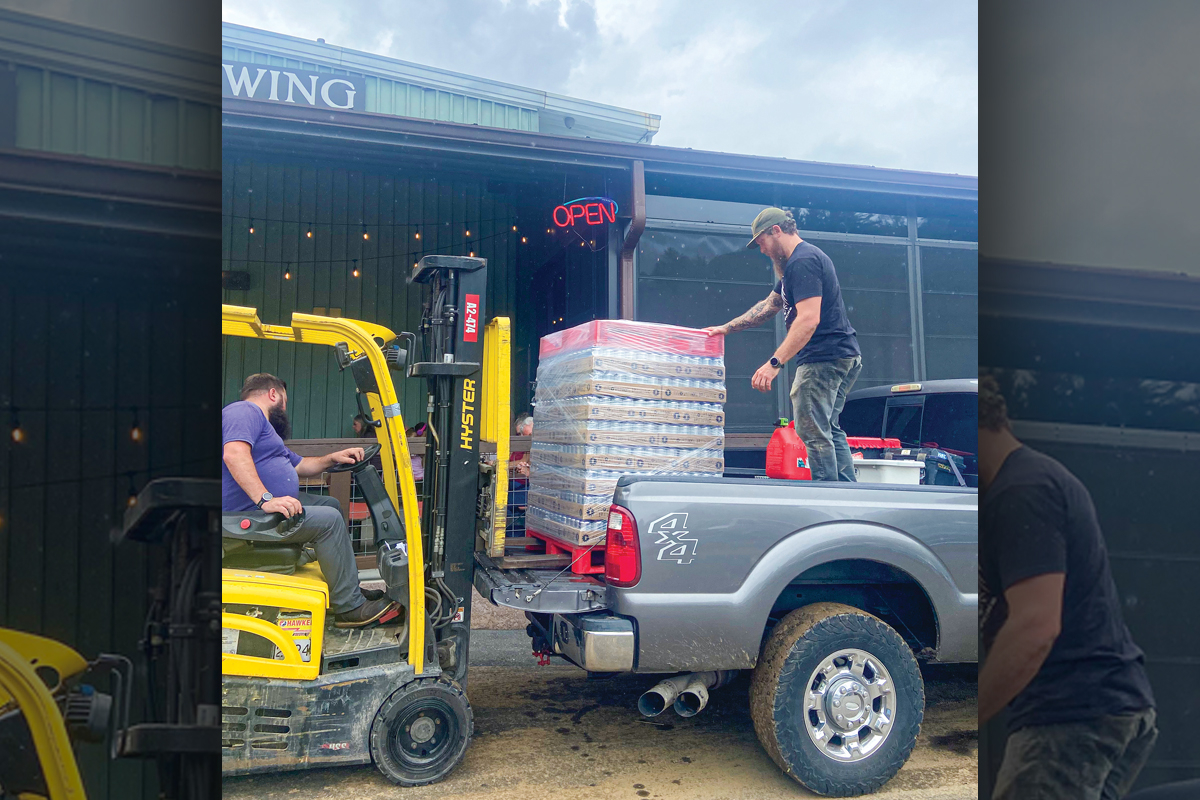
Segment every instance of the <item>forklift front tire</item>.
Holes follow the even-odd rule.
[[[379,769],[388,779],[402,786],[421,786],[439,781],[451,772],[462,759],[473,731],[473,714],[464,692],[457,683],[444,677],[417,679],[397,689],[380,707],[372,724],[370,740],[372,758]]]

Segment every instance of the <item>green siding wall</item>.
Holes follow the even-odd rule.
[[[475,255],[489,259],[488,316],[512,315],[515,309],[517,251],[521,233],[511,231],[517,222],[512,200],[487,193],[483,181],[396,170],[359,171],[313,163],[265,163],[248,154],[227,153],[223,169],[223,269],[250,273],[250,290],[224,290],[224,303],[256,307],[265,323],[288,324],[293,311],[337,308],[341,316],[375,322],[397,331],[418,331],[421,309],[421,286],[411,292],[405,277],[422,254]],[[234,402],[245,376],[262,370],[287,380],[294,439],[349,436],[352,417],[357,412],[352,378],[337,371],[332,348],[256,341],[237,337],[223,337],[223,404]],[[397,380],[406,425],[426,416],[422,382]],[[358,259],[359,278],[352,277],[353,259]],[[370,239],[363,240],[364,224]]]
[[[525,108],[352,71],[333,68],[326,64],[286,58],[265,52],[224,45],[222,49],[222,59],[280,67],[288,67],[314,72],[361,75],[366,79],[365,111],[400,116],[534,132],[539,131],[537,110]]]
[[[138,648],[162,552],[131,542],[114,547],[109,537],[122,524],[129,494],[157,476],[215,476],[219,466],[212,437],[218,423],[214,406],[217,365],[211,346],[219,331],[211,311],[218,290],[215,274],[204,277],[192,262],[182,280],[156,265],[128,266],[131,259],[110,253],[69,264],[28,256],[6,259],[0,270],[0,412],[5,420],[0,445],[0,626],[38,633],[69,644],[90,659],[102,652],[125,653],[140,666],[134,689],[141,698],[145,681]],[[157,798],[153,763],[128,758],[110,762],[100,745],[84,744],[77,747],[88,798]],[[19,444],[9,438],[12,411],[25,435]],[[186,264],[187,254],[159,252],[160,260]],[[129,433],[136,418],[143,435],[135,442]],[[141,703],[133,702],[134,719],[142,718]]]
[[[220,169],[220,107],[34,66],[16,66],[15,143],[16,147],[113,160],[208,171]]]

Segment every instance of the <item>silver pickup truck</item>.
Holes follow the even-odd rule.
[[[712,690],[743,670],[751,670],[750,712],[761,744],[780,768],[811,790],[823,795],[848,796],[874,792],[896,774],[913,749],[924,711],[924,692],[918,661],[969,662],[977,661],[977,489],[961,487],[818,483],[752,479],[625,476],[618,484],[609,518],[604,576],[581,576],[555,570],[504,570],[479,553],[474,584],[493,603],[526,611],[535,650],[558,655],[593,673],[673,673],[641,697],[638,709],[650,716],[672,706],[686,717],[702,710]]]

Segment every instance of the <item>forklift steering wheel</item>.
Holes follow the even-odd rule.
[[[364,455],[362,459],[356,462],[341,464],[337,464],[331,467],[326,471],[330,473],[347,472],[358,472],[370,465],[370,461],[381,451],[381,446],[378,442],[364,447]]]

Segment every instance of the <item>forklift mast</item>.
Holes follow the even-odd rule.
[[[452,617],[439,637],[439,656],[443,669],[459,682],[465,682],[468,654],[475,543],[481,479],[479,451],[483,420],[483,390],[484,330],[487,271],[485,258],[434,255],[421,258],[407,282],[429,286],[420,332],[425,360],[411,365],[408,375],[427,379],[426,469],[423,484],[422,532],[429,565],[429,580],[454,598]]]

